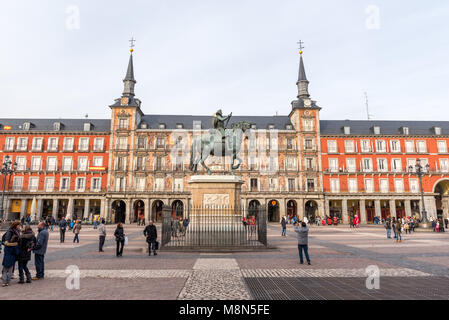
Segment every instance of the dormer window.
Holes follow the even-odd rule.
[[[166,125],[162,123],[160,124],[159,124],[158,128],[161,129],[165,129],[166,127]]]
[[[23,130],[30,130],[31,125],[30,122],[25,122],[23,125]]]
[[[61,123],[59,122],[55,122],[53,125],[53,130],[56,131],[60,131],[61,129]]]
[[[251,129],[256,129],[257,128],[256,124],[251,124]]]
[[[402,133],[405,135],[409,135],[409,127],[402,127]]]
[[[176,123],[176,128],[179,129],[183,129],[183,124],[179,123],[177,125]]]
[[[434,127],[435,136],[436,135],[441,135],[441,127]]]
[[[286,126],[286,130],[292,130],[293,128],[294,127],[290,124],[289,124],[287,125]]]
[[[142,128],[140,129],[147,129],[148,127],[147,123],[142,123],[140,127]]]
[[[268,127],[269,131],[270,130],[276,129],[275,128],[274,124],[269,124]]]
[[[344,134],[347,135],[351,134],[351,130],[349,126],[346,126],[342,129],[344,129]]]
[[[194,122],[194,126],[193,124],[194,129],[199,130],[201,129],[201,122]]]
[[[378,126],[374,126],[373,129],[374,134],[379,135],[380,133],[380,127]]]
[[[91,125],[92,127],[91,123],[84,123],[84,131],[91,131]]]

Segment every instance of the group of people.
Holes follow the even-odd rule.
[[[446,230],[448,227],[449,220],[447,218],[441,219],[436,219],[433,217],[431,217],[430,220],[432,224],[432,228],[434,232],[445,232],[445,228]],[[443,223],[444,221],[444,225]]]
[[[77,242],[78,244],[79,242],[79,236],[81,228],[81,222],[80,220],[72,221],[67,221],[63,216],[58,223],[60,235],[60,243],[64,243],[65,241],[65,234],[67,229],[72,230],[74,234],[73,243]]]
[[[415,228],[417,224],[417,220],[415,218],[411,217],[397,218],[388,216],[385,220],[384,224],[387,234],[387,238],[391,240],[391,230],[394,234],[394,238],[395,242],[402,242],[402,236],[403,232],[410,234],[415,231]]]
[[[180,216],[179,218],[173,219],[171,222],[171,232],[173,237],[185,236],[188,226],[190,222],[188,218],[182,219]]]
[[[2,244],[4,247],[4,251],[2,275],[3,287],[9,286],[15,270],[16,262],[19,270],[19,284],[30,283],[34,280],[39,280],[44,278],[44,257],[46,253],[49,235],[44,222],[40,222],[38,225],[38,233],[36,237],[31,226],[27,224],[23,227],[21,222],[16,221],[12,223],[7,231],[2,237]],[[35,259],[36,276],[33,279],[27,265],[31,259],[32,253],[34,253]]]

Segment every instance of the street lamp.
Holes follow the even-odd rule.
[[[2,164],[0,172],[4,175],[3,183],[3,187],[1,200],[0,205],[0,221],[3,221],[4,217],[4,203],[5,189],[6,185],[7,175],[12,175],[14,172],[17,165],[15,162],[13,163],[10,156],[6,154],[4,162]]]
[[[430,172],[429,171],[430,167],[428,163],[425,166],[425,170],[421,164],[421,160],[417,159],[415,167],[415,173],[418,178],[419,178],[421,195],[422,207],[422,221],[419,225],[419,228],[426,229],[431,229],[431,224],[430,224],[428,219],[427,218],[427,212],[425,208],[424,195],[422,180],[422,178],[425,174]],[[409,171],[413,173],[413,167],[411,164],[409,167]]]

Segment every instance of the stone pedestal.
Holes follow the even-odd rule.
[[[218,208],[223,207],[232,208],[237,210],[241,208],[241,187],[244,182],[239,176],[215,175],[209,176],[205,175],[197,176],[192,176],[188,182],[189,184],[192,196],[192,207],[195,208]]]

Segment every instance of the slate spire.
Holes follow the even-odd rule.
[[[302,55],[302,51],[300,51],[300,58],[299,71],[297,84],[298,90],[298,98],[309,98],[310,96],[308,89],[309,82],[307,79],[305,71],[304,63]]]
[[[131,54],[130,54],[128,66],[125,78],[123,79],[124,85],[124,87],[123,96],[127,96],[130,97],[134,96],[134,86],[136,82],[134,78],[133,61],[133,52],[131,48]]]

